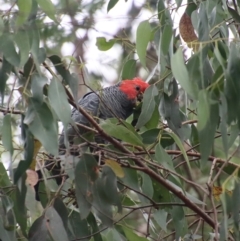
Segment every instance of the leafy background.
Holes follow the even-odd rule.
[[[240,1],[209,0],[203,1],[188,0],[132,2],[126,13],[127,18],[111,33],[102,32],[97,35],[92,34],[98,23],[99,11],[107,16],[113,11],[121,11],[117,0],[103,1],[81,1],[19,0],[15,1],[5,1],[1,8],[0,37],[1,67],[0,71],[1,117],[0,208],[0,237],[1,241],[24,240],[124,240],[239,240],[240,185],[238,176],[239,164],[239,139],[240,67],[239,46]],[[143,103],[127,121],[112,119],[97,123],[92,118],[92,127],[89,135],[84,135],[80,141],[83,151],[82,157],[64,156],[61,161],[68,178],[62,173],[63,181],[58,187],[53,174],[43,167],[50,154],[58,155],[58,131],[71,121],[71,108],[79,97],[89,89],[99,90],[99,78],[109,82],[140,76],[146,79],[151,85],[144,94]],[[97,60],[106,71],[100,72],[90,66],[89,51],[93,57],[89,44],[92,40],[95,44],[95,50],[102,51],[101,58]],[[100,133],[108,142],[97,147],[105,154],[93,153],[85,142],[96,148],[97,144],[93,143],[94,137]],[[64,54],[64,49],[72,47],[72,53]],[[38,185],[38,202],[34,187]],[[67,19],[67,27],[63,25],[63,19]],[[39,179],[36,170],[41,174]]]

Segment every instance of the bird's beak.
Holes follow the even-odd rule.
[[[137,96],[137,100],[141,102],[143,98],[143,93],[141,92],[139,92]]]

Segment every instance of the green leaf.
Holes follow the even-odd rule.
[[[108,12],[117,4],[119,0],[110,0],[107,7],[107,12]]]
[[[157,5],[157,9],[159,22],[161,27],[165,25],[166,16],[165,13],[166,10],[165,5],[163,1],[158,1]]]
[[[11,121],[11,116],[12,115],[9,114],[5,115],[3,119],[2,134],[2,142],[5,149],[10,152],[11,156],[13,153],[13,143],[12,138]]]
[[[174,27],[169,24],[168,24],[166,25],[165,25],[161,39],[161,49],[163,54],[166,55],[168,54],[168,52],[170,44],[172,37],[172,32],[173,34],[172,28]]]
[[[136,60],[132,59],[129,60],[124,64],[122,72],[122,80],[129,79],[133,79],[136,75]]]
[[[136,125],[136,128],[140,128],[141,127],[145,124],[150,120],[153,113],[155,109],[155,101],[154,97],[158,95],[158,90],[155,85],[151,85],[151,86],[147,88],[143,96],[143,100],[142,109],[141,113],[138,119],[138,121]]]
[[[0,174],[1,172],[0,179],[0,188],[10,187],[12,184],[10,181],[9,177],[5,168],[2,162],[0,162]]]
[[[189,79],[189,76],[184,62],[182,50],[183,49],[179,48],[176,53],[172,56],[171,62],[171,66],[174,77],[178,80],[180,84],[187,93],[188,94],[194,99],[197,99],[198,93],[198,89],[196,85],[193,81]]]
[[[48,83],[48,79],[44,76],[42,75],[34,74],[31,79],[31,88],[33,96],[33,100],[34,99],[39,102],[37,103],[42,103],[43,101],[43,90],[44,86]]]
[[[30,27],[28,31],[29,36],[29,40],[31,48],[31,52],[33,60],[34,60],[35,66],[39,74],[41,73],[39,58],[39,52],[40,36],[39,29],[35,23],[36,22],[32,22]]]
[[[207,162],[208,156],[210,155],[212,148],[213,145],[216,128],[219,120],[218,109],[218,104],[211,104],[210,107],[210,114],[206,124],[204,128],[200,130],[198,130],[200,144],[201,160],[202,168]]]
[[[189,161],[188,156],[184,147],[181,141],[177,135],[173,133],[169,133],[169,134],[174,140],[177,146],[178,146],[182,153],[184,157],[185,161],[186,161],[189,168],[191,170],[190,162]]]
[[[154,180],[152,180],[153,184],[154,192],[153,200],[156,202],[171,202],[172,200],[172,195],[167,188],[166,188],[158,182]]]
[[[152,143],[156,142],[158,136],[159,136],[161,129],[153,128],[155,129],[152,129],[148,130],[141,134],[142,139],[144,144],[154,144]]]
[[[165,131],[164,130],[161,134],[161,138],[160,143],[163,148],[165,148],[174,144],[175,143],[174,139],[170,136],[169,137],[169,132]]]
[[[176,99],[178,96],[178,85],[175,79],[172,79],[168,86],[168,90],[172,92],[170,96],[168,96],[165,92],[163,95],[160,100],[159,111],[160,113],[167,121],[169,128],[175,132],[179,136],[183,139],[185,133],[186,136],[186,132],[184,132],[182,126],[182,122],[184,119],[184,115],[180,112],[179,108],[179,104],[177,100]]]
[[[133,232],[133,230],[126,227],[122,226],[123,229],[126,237],[128,241],[137,241],[135,240],[140,241],[148,241],[148,239],[143,237],[138,236],[137,234]]]
[[[107,51],[107,50],[111,49],[117,40],[116,39],[112,39],[108,41],[107,42],[105,37],[97,37],[96,46],[97,46],[99,50],[103,51]]]
[[[197,111],[198,115],[198,123],[197,127],[199,131],[203,129],[206,125],[209,118],[210,112],[210,100],[209,95],[207,91],[208,90],[202,89],[204,90],[200,90],[198,100],[198,107]]]
[[[27,20],[32,8],[32,0],[18,0],[17,3],[19,10],[16,22],[17,27],[18,26],[20,26],[26,22],[26,20]]]
[[[138,190],[136,191],[140,191],[139,186],[138,180],[138,176],[136,170],[127,168],[123,168],[124,172],[124,174],[125,174],[123,178],[121,178],[121,181],[126,185],[133,189]]]
[[[148,129],[152,129],[157,128],[159,123],[160,117],[159,110],[158,112],[158,107],[159,106],[155,105],[155,110],[154,110],[152,115],[150,119],[145,125],[146,128]]]
[[[67,241],[69,240],[61,218],[54,208],[50,206],[47,209],[44,216],[45,218],[45,224],[52,238],[56,241]]]
[[[141,172],[142,180],[142,192],[150,198],[154,197],[153,196],[154,190],[153,191],[152,181],[149,175],[145,174],[146,173]]]
[[[107,134],[113,137],[121,140],[130,144],[135,145],[144,146],[142,142],[141,137],[135,132],[131,131],[125,127],[120,125],[116,125],[111,123],[108,121],[101,121],[100,126]]]
[[[62,77],[65,83],[69,84],[68,79],[69,81],[70,76],[71,76],[69,71],[64,65],[60,57],[56,55],[51,55],[53,56],[47,57],[50,59],[54,66],[56,70]]]
[[[55,78],[54,77],[51,81],[49,88],[48,95],[50,104],[56,113],[58,117],[63,123],[64,127],[67,127],[71,119],[71,109],[67,100],[67,96],[65,90],[60,82],[60,81]]]
[[[206,2],[201,2],[200,4],[198,17],[199,21],[198,26],[198,35],[199,41],[205,41],[209,40],[209,30],[208,19],[206,11]]]
[[[199,138],[197,129],[195,125],[193,123],[191,126],[191,131],[190,142],[192,146],[199,145]],[[200,146],[196,147],[196,150],[199,151],[199,147]]]
[[[71,240],[78,239],[82,239],[82,238],[90,235],[91,234],[89,229],[88,224],[86,219],[82,220],[81,219],[79,213],[73,210],[71,210],[71,212],[68,218],[69,219],[69,223],[73,232],[73,237],[72,235]],[[88,223],[92,226],[93,224],[92,222]],[[93,231],[92,229],[92,233],[95,233],[94,229]]]
[[[30,45],[29,40],[29,36],[26,30],[20,30],[15,34],[14,38],[14,42],[15,41],[18,47],[20,54],[20,61],[19,66],[22,67],[24,66],[27,61],[29,57]]]
[[[232,125],[231,124],[230,134],[229,132],[228,141],[228,146],[231,147],[235,141],[239,134],[239,132],[238,125],[236,124]]]
[[[29,167],[31,164],[33,160],[34,150],[34,138],[32,134],[29,130],[27,125],[25,125],[22,121],[21,125],[22,129],[22,138],[24,141],[24,160],[22,160],[20,161],[16,170],[14,173],[14,183],[16,184],[18,181],[21,176],[22,178],[22,176]]]
[[[87,154],[83,154],[80,160],[76,166],[75,171],[76,194],[77,201],[80,213],[81,218],[83,219],[87,217],[89,215],[93,200],[93,182],[95,182],[98,176],[98,168],[96,160],[92,156]]]
[[[28,237],[29,241],[40,241],[47,240],[48,234],[47,226],[45,220],[43,216],[42,216],[37,219],[36,219],[32,225],[29,230]]]
[[[115,229],[111,229],[104,235],[106,238],[106,240],[118,241],[122,240],[122,238],[121,233],[120,233]]]
[[[5,241],[17,241],[15,233],[16,220],[15,219],[13,209],[12,210],[13,205],[11,201],[8,196],[3,193],[1,196],[0,205],[0,240]]]
[[[178,9],[181,5],[182,4],[182,0],[176,0],[177,7]]]
[[[157,144],[155,148],[155,160],[159,163],[164,167],[167,169],[174,171],[175,171],[171,157],[167,154],[160,144]]]
[[[79,82],[78,84],[79,80],[78,77],[76,73],[72,73],[70,76],[70,78],[68,80],[69,86],[72,92],[74,98],[77,103],[78,97],[78,88]]]
[[[2,17],[0,17],[0,37],[4,32],[4,22]]]
[[[205,205],[207,204],[202,201],[198,199],[194,196],[188,193],[183,189],[174,183],[168,180],[166,180],[167,182],[173,186],[174,186],[174,188],[178,190],[180,192],[184,193],[184,196],[185,194],[187,198],[194,203],[201,205]]]
[[[225,153],[225,156],[227,159],[228,155],[228,147],[229,149],[228,142],[228,137],[227,120],[227,102],[225,97],[222,92],[221,95],[221,100],[219,106],[219,113],[221,118],[220,129],[222,137],[223,148]]]
[[[136,50],[140,60],[141,64],[145,67],[146,67],[146,53],[147,47],[152,35],[152,30],[150,25],[148,21],[149,20],[145,20],[140,23],[137,29],[136,42]]]
[[[54,201],[54,205],[53,206],[55,210],[56,210],[58,214],[61,218],[65,229],[67,230],[68,228],[68,212],[66,207],[61,199],[57,197]]]
[[[92,230],[92,233],[95,233],[94,237],[94,241],[103,241],[101,234],[101,232],[99,232],[99,227],[95,218],[93,214],[91,212],[87,218],[88,223],[90,226]]]
[[[94,199],[93,202],[93,206],[95,209],[98,217],[101,221],[104,227],[112,227],[113,225],[113,217],[112,206],[110,202],[108,202],[108,198],[106,197],[105,196],[105,190],[104,181],[101,179],[97,179],[93,187],[93,195]]]
[[[37,0],[38,4],[50,19],[55,20],[53,21],[57,22],[57,20],[55,16],[56,8],[53,4],[51,0]]]
[[[167,217],[168,213],[164,210],[156,210],[158,211],[154,211],[153,216],[153,217],[156,221],[162,230],[163,229],[166,233],[167,231]]]
[[[239,181],[235,181],[235,186],[233,190],[232,199],[232,209],[234,225],[234,229],[237,236],[236,235],[237,239],[235,240],[239,239],[239,219],[240,203],[240,185]]]
[[[118,212],[122,212],[122,208],[120,200],[120,197],[117,188],[117,178],[115,173],[112,169],[111,167],[105,165],[102,169],[102,174],[101,178],[103,182],[103,190],[105,195],[107,199],[107,202],[118,207]]]
[[[176,231],[175,235],[175,239],[178,240],[186,234],[187,230],[187,225],[186,220],[184,216],[184,211],[183,207],[179,206],[173,206],[171,210],[171,215],[173,219],[173,226],[175,231]]]
[[[19,179],[12,197],[14,204],[14,211],[17,223],[18,223],[24,236],[26,236],[27,224],[27,218],[22,218],[27,216],[27,210],[25,206],[26,194],[27,190],[26,185],[26,174],[24,173],[20,179]]]
[[[16,67],[19,67],[20,60],[19,56],[16,51],[14,44],[10,35],[11,34],[2,34],[4,35],[0,36],[0,50],[3,54],[7,61],[11,64]]]
[[[29,98],[29,105],[24,122],[27,126],[28,124],[29,129],[32,133],[42,144],[46,150],[48,152],[54,155],[58,155],[58,139],[57,124],[49,108],[46,103],[43,102],[42,104],[39,103],[32,98]]]
[[[239,12],[237,12],[233,9],[229,7],[228,6],[228,10],[230,14],[237,23],[240,23],[240,15],[237,13]]]
[[[226,73],[225,94],[227,100],[228,108],[228,113],[227,119],[228,117],[228,123],[238,120],[238,125],[240,128],[240,113],[236,110],[240,109],[240,97],[239,93],[240,89],[240,84],[239,80],[240,72],[240,58],[238,54],[239,50],[239,46],[234,43],[231,43],[230,47],[230,51],[228,59],[228,64]]]

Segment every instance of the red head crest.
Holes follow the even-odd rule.
[[[145,91],[149,86],[149,84],[143,81],[141,78],[137,77],[132,80],[123,80],[120,85],[120,90],[124,92],[128,97],[129,99],[133,99],[137,98],[138,95],[145,92]]]

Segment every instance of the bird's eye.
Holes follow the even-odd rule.
[[[134,88],[138,91],[141,89],[139,88],[141,87],[137,86]]]

